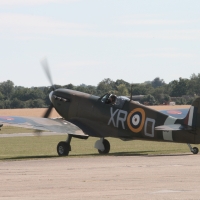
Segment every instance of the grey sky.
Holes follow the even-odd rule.
[[[8,80],[12,80],[15,84],[28,87],[35,86],[45,86],[49,85],[48,81],[40,65],[40,61],[45,55],[50,65],[54,83],[63,85],[71,83],[77,85],[83,83],[91,85],[97,85],[103,78],[111,78],[112,80],[121,79],[133,83],[139,83],[159,77],[169,82],[180,77],[185,78],[189,78],[192,73],[199,74],[200,58],[200,1],[194,0],[177,0],[169,1],[143,0],[139,1],[133,0],[70,0],[66,1],[44,0],[20,0],[16,1],[12,0],[0,0],[0,61],[1,65],[0,82]]]

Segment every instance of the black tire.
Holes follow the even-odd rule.
[[[198,154],[199,150],[197,147],[193,147],[193,149],[192,153],[194,154]]]
[[[71,151],[71,148],[70,144],[64,141],[62,141],[58,143],[57,148],[57,152],[59,156],[66,156],[70,153],[68,152]]]
[[[98,150],[99,154],[108,154],[110,150],[110,144],[108,140],[104,139],[103,141],[104,149],[105,147],[104,151]]]

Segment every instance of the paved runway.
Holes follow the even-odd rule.
[[[74,157],[56,158],[32,160],[6,161],[0,161],[0,200],[17,200],[40,199],[44,200],[71,199],[83,200],[118,199],[166,199],[200,199],[200,155],[188,155],[159,156],[105,156],[83,157]]]

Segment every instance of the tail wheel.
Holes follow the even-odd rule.
[[[66,156],[70,153],[68,152],[71,151],[71,147],[69,143],[62,141],[58,143],[57,148],[57,152],[59,156]]]
[[[194,154],[198,154],[199,150],[197,147],[193,147],[192,153]]]
[[[110,144],[108,140],[104,139],[103,141],[104,149],[103,151],[99,150],[97,151],[101,154],[108,154],[110,150]]]

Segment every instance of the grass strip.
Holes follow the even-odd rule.
[[[33,158],[36,159],[41,158],[58,157],[56,148],[59,141],[65,141],[67,136],[44,136],[42,137],[26,137],[4,138],[0,138],[0,160],[5,160],[12,159],[10,160],[23,159],[29,159]],[[112,138],[106,138],[109,140],[111,147],[111,151],[107,156],[113,155],[116,156],[133,156],[156,155],[173,155],[178,154],[178,155],[187,153],[192,154],[186,144],[157,142],[145,141],[136,140],[134,141],[127,141],[125,142],[118,139]],[[73,138],[71,144],[72,151],[69,153],[69,157],[80,156],[80,157],[85,156],[99,156],[98,151],[94,148],[94,144],[98,138],[90,138],[87,140],[82,140]],[[197,146],[200,150],[200,145],[192,145]]]

